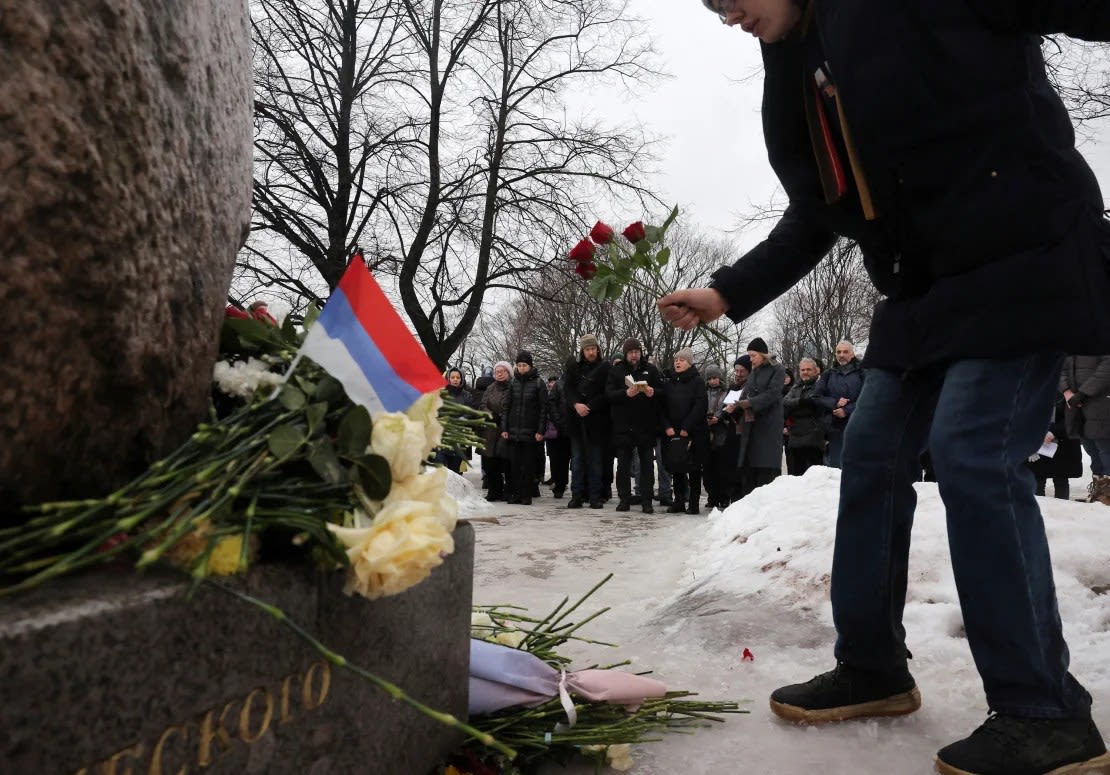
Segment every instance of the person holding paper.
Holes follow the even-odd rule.
[[[613,441],[617,455],[616,485],[619,500],[616,511],[629,511],[631,507],[631,479],[632,455],[639,457],[639,488],[642,495],[641,506],[644,513],[654,512],[651,495],[654,487],[654,452],[660,428],[659,398],[656,393],[661,387],[661,374],[655,366],[643,360],[640,342],[630,337],[624,343],[622,350],[623,358],[611,367],[606,392],[611,409]]]

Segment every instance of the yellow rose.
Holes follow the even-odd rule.
[[[623,744],[611,745],[607,748],[606,755],[608,759],[609,766],[618,771],[626,771],[631,769],[634,764],[631,754],[631,744]]]
[[[442,563],[442,555],[450,554],[454,548],[452,537],[438,518],[432,505],[421,501],[398,501],[385,506],[375,516],[373,524],[367,528],[345,528],[334,525],[328,526],[344,545],[351,565],[345,587],[346,594],[356,592],[371,599],[402,592],[426,578],[434,567]]]
[[[420,423],[423,427],[425,435],[425,444],[422,457],[426,459],[429,454],[442,443],[443,428],[438,418],[438,412],[442,405],[442,399],[440,391],[435,391],[424,394],[413,403],[406,412],[407,416],[414,421]]]
[[[412,420],[402,413],[386,413],[374,419],[371,438],[370,451],[387,459],[389,463],[394,481],[407,479],[418,474],[427,455],[424,450],[425,438],[423,426],[418,422]]]
[[[457,522],[458,508],[456,499],[446,493],[447,468],[438,467],[399,481],[394,481],[384,504],[408,500],[425,502],[433,506],[436,514],[447,531],[453,531]]]

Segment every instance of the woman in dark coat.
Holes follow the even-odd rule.
[[[536,469],[547,420],[547,387],[533,367],[532,356],[529,351],[521,351],[517,356],[515,376],[511,382],[501,419],[501,437],[509,443],[509,471],[511,479],[511,494],[506,498],[507,502],[531,506],[536,480]]]
[[[825,419],[828,415],[817,396],[818,374],[816,363],[812,358],[803,358],[799,363],[799,377],[784,399],[784,411],[789,425],[788,448],[788,474],[799,476],[803,474],[813,465],[820,465],[823,459],[826,434]]]
[[[688,471],[671,470],[673,502],[666,510],[671,513],[699,514],[702,472],[708,453],[707,395],[705,383],[692,362],[694,356],[691,348],[683,348],[674,355],[674,377],[665,384],[662,417],[664,450],[670,445],[683,442],[674,442],[675,438],[688,441],[690,466]]]
[[[1046,493],[1046,484],[1049,479],[1053,482],[1055,498],[1066,500],[1070,498],[1070,486],[1069,479],[1081,477],[1083,469],[1080,440],[1068,436],[1065,419],[1066,403],[1061,395],[1057,401],[1053,421],[1045,438],[1045,443],[1055,443],[1057,446],[1053,456],[1035,455],[1026,463],[1036,478],[1036,494],[1043,497]]]
[[[492,502],[505,499],[512,491],[507,489],[509,452],[507,440],[501,437],[501,421],[507,398],[512,371],[512,367],[507,361],[500,361],[493,367],[493,381],[484,391],[479,408],[491,413],[494,426],[483,431],[485,445],[482,451],[483,463],[488,489],[487,500]]]
[[[782,431],[784,424],[782,387],[784,378],[784,366],[770,359],[767,346],[762,338],[756,337],[748,346],[748,353],[752,363],[752,370],[745,385],[739,407],[744,413],[743,420],[746,424],[741,447],[740,467],[751,472],[742,486],[741,498],[756,488],[771,482],[781,473],[783,456]]]

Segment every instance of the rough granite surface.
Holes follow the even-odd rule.
[[[185,439],[205,412],[224,301],[236,252],[248,226],[251,194],[252,114],[251,44],[247,0],[0,0],[0,308],[0,482],[0,499],[27,502],[101,494],[126,481]]]

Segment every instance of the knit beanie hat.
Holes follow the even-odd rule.
[[[579,339],[579,349],[583,350],[588,347],[599,347],[599,341],[596,335],[592,334],[584,334]]]
[[[525,363],[532,367],[533,364],[533,358],[530,352],[525,350],[521,350],[516,357],[515,363]]]
[[[494,366],[494,370],[499,367],[504,368],[511,376],[513,372],[513,365],[505,361],[498,361]]]
[[[740,365],[750,372],[752,368],[751,357],[745,353],[739,357],[734,361],[734,365]]]
[[[681,349],[674,354],[674,360],[683,360],[692,365],[694,362],[694,354],[692,349],[687,347]]]
[[[721,367],[714,365],[712,365],[706,368],[705,375],[707,380],[712,378],[723,379],[723,373]]]
[[[750,352],[754,351],[765,355],[769,353],[769,350],[764,340],[759,337],[755,337],[748,345],[746,349]]]
[[[624,343],[622,349],[622,354],[624,355],[633,350],[640,350],[642,353],[642,347],[640,342],[634,338],[629,338]]]

